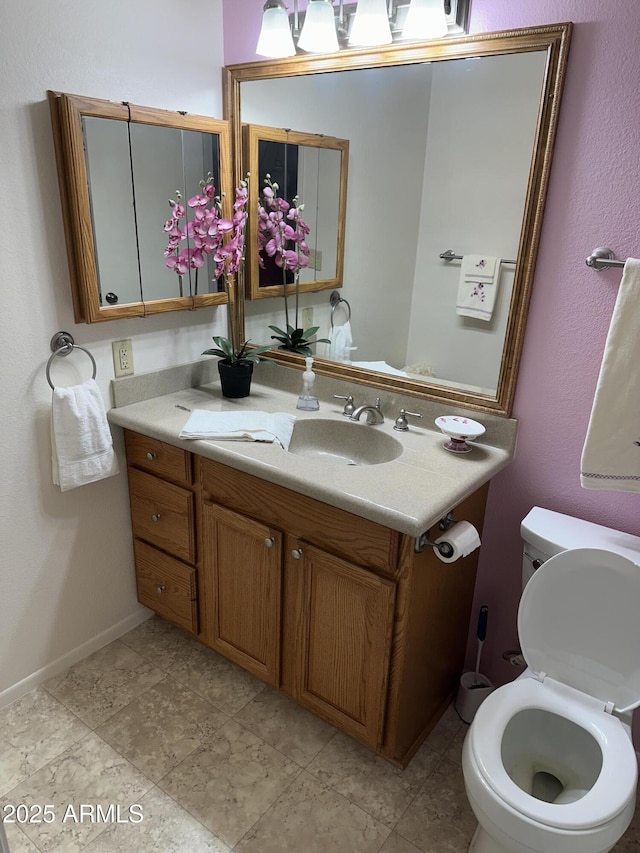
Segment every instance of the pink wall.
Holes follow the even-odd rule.
[[[617,257],[640,256],[640,177],[637,127],[640,116],[640,54],[636,48],[640,25],[640,7],[637,0],[494,0],[472,0],[470,32],[488,31],[568,21],[575,22],[544,223],[514,410],[521,426],[515,462],[492,482],[484,532],[468,663],[475,657],[475,615],[480,602],[490,606],[489,630],[481,669],[498,684],[512,679],[517,672],[501,659],[502,652],[517,645],[516,615],[521,583],[521,545],[518,523],[535,504],[640,535],[640,496],[631,494],[582,490],[579,481],[579,462],[608,327],[621,271],[593,272],[583,262],[595,246],[610,245]],[[223,0],[225,63],[254,60],[263,0]]]

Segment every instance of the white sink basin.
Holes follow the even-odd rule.
[[[377,427],[358,422],[311,418],[296,420],[289,446],[289,453],[322,458],[330,462],[346,465],[374,465],[391,461],[400,456],[403,451],[403,445],[390,435],[379,431]]]

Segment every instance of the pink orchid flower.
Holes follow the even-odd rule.
[[[209,204],[209,198],[205,195],[196,195],[188,200],[187,205],[192,208],[201,207],[205,206]]]

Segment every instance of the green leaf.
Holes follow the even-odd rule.
[[[226,338],[222,336],[213,336],[213,340],[217,345],[223,352],[224,356],[228,359],[233,362],[235,359],[235,354],[231,342]]]
[[[317,326],[313,326],[303,331],[303,337],[307,339],[307,340],[313,336],[319,329],[321,327]]]
[[[221,350],[217,348],[212,348],[214,349],[209,349],[202,352],[203,355],[207,354],[208,355],[213,355],[218,356],[223,358],[226,357],[224,352]]]
[[[287,333],[285,331],[278,327],[273,325],[269,325],[268,327],[279,335],[281,335],[285,337],[287,337]]]

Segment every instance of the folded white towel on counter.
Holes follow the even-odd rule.
[[[331,358],[342,360],[348,359],[353,346],[351,323],[348,321],[341,325],[331,327],[329,335],[330,340],[328,356]]]
[[[225,412],[218,412],[196,409],[191,414],[179,435],[180,438],[222,440],[251,441],[277,443],[286,451],[290,442],[296,417],[287,413],[268,413],[263,411]]]
[[[501,259],[496,257],[481,255],[466,255],[462,258],[456,305],[457,314],[487,321],[491,320],[494,310],[501,267]]]
[[[585,488],[640,492],[640,336],[638,332],[638,318],[640,314],[640,260],[630,258],[625,264],[622,278],[611,320],[581,460],[581,485]]]
[[[52,475],[53,483],[60,486],[62,492],[117,474],[119,470],[102,396],[95,380],[91,379],[79,385],[55,388],[53,392],[51,426],[52,448]]]

